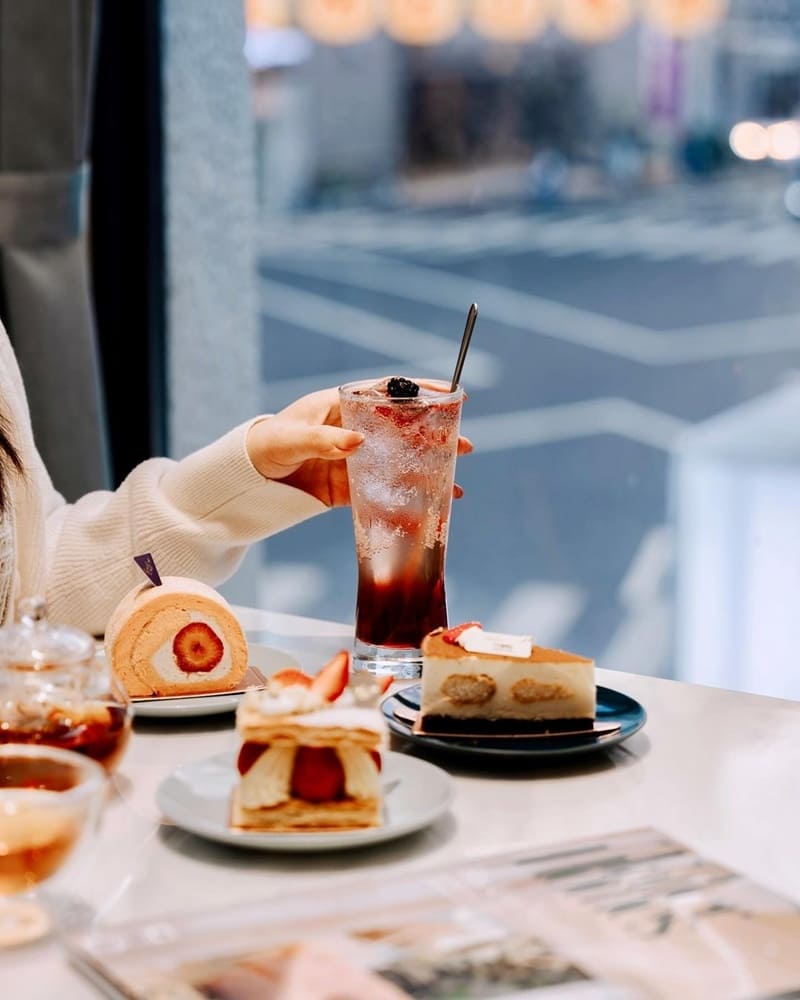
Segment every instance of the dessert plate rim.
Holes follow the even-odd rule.
[[[631,696],[615,689],[602,685],[597,686],[597,720],[620,722],[619,728],[613,731],[599,734],[557,735],[547,738],[537,735],[528,740],[518,736],[493,739],[457,736],[424,735],[413,731],[413,723],[395,715],[394,708],[398,703],[408,708],[419,708],[419,700],[408,695],[421,693],[421,683],[417,682],[388,695],[381,703],[381,709],[390,731],[419,747],[442,753],[499,758],[517,758],[533,761],[579,756],[603,751],[630,738],[646,724],[647,714],[641,703]]]
[[[211,715],[234,711],[245,692],[240,690],[214,694],[136,698],[130,699],[135,718],[175,718]],[[248,647],[251,665],[266,676],[280,669],[289,668],[300,668],[300,662],[291,654],[274,646],[249,642]]]
[[[412,834],[432,824],[448,811],[453,797],[453,780],[445,770],[428,761],[393,751],[385,751],[382,778],[385,800],[385,820],[382,826],[355,830],[307,832],[266,832],[234,830],[227,824],[230,794],[237,779],[234,749],[180,765],[161,781],[156,792],[156,802],[167,822],[203,838],[232,846],[254,850],[286,852],[317,852],[369,846]]]

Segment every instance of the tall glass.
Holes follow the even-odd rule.
[[[387,391],[388,379],[352,382],[339,388],[343,426],[364,433],[364,443],[347,461],[358,570],[358,581],[353,668],[403,678],[420,677],[422,667],[421,640],[428,631],[447,624],[445,588],[445,560],[464,390],[450,391],[447,383],[423,379],[413,380],[420,387],[418,396],[391,397]]]

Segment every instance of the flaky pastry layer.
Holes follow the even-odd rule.
[[[239,788],[235,788],[231,799],[230,826],[235,829],[276,832],[319,831],[353,828],[368,828],[381,826],[381,800],[377,798],[371,799],[346,799],[323,803],[313,803],[293,798],[273,807],[252,809],[243,806],[240,801]]]

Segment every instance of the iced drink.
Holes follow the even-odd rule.
[[[447,624],[445,589],[445,560],[463,394],[461,388],[451,393],[447,383],[396,377],[353,383],[340,387],[342,425],[364,433],[364,442],[347,461],[358,569],[354,667],[402,677],[419,677],[421,670],[420,641],[428,631]]]

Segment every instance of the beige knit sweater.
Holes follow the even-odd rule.
[[[125,592],[144,578],[132,557],[150,551],[161,573],[194,577],[217,587],[234,573],[250,544],[328,509],[320,501],[295,488],[263,478],[252,465],[245,450],[245,434],[253,421],[240,425],[215,442],[178,461],[153,457],[137,466],[115,491],[95,491],[70,504],[56,491],[36,449],[21,376],[8,337],[0,325],[0,406],[25,469],[24,479],[10,475],[10,505],[0,524],[0,623],[11,619],[19,597],[44,594],[52,620],[77,625],[96,635],[103,634],[108,617]]]

